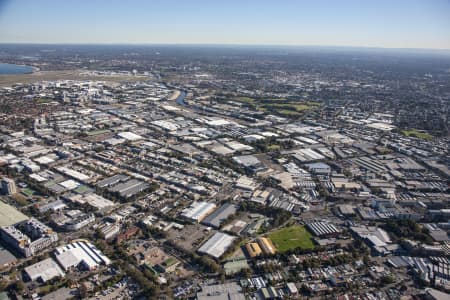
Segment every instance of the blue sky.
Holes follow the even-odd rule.
[[[173,44],[253,44],[276,45],[317,45],[383,47],[396,48],[431,48],[450,49],[450,0],[264,0],[0,0],[0,43],[14,42],[25,43],[74,43]]]

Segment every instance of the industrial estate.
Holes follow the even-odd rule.
[[[0,47],[0,60],[12,64],[33,66],[33,74],[0,75],[0,269],[0,299],[191,299],[208,300],[234,299],[450,299],[450,159],[449,154],[450,56],[417,54],[413,62],[400,54],[384,55],[366,50],[318,51],[307,49],[212,48],[171,46],[32,46],[4,45]]]

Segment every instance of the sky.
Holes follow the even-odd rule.
[[[0,43],[103,44],[212,44],[346,46],[399,48],[417,48],[450,49],[450,0],[187,0],[0,0]]]

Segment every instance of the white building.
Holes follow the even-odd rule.
[[[202,254],[207,254],[215,258],[218,258],[224,254],[227,249],[231,246],[233,242],[236,238],[230,235],[221,232],[217,232],[205,243],[198,249],[198,252]]]
[[[56,259],[63,269],[67,271],[73,268],[81,267],[85,269],[92,270],[96,269],[100,265],[109,265],[111,260],[107,257],[92,244],[87,241],[77,241],[55,249],[55,255]]]
[[[33,281],[38,280],[42,282],[45,282],[52,279],[56,277],[62,277],[66,275],[56,262],[51,258],[47,258],[47,259],[27,267],[24,270],[28,277]]]
[[[194,222],[200,222],[216,208],[216,206],[214,203],[204,202],[193,202],[190,206],[182,211],[181,216]]]

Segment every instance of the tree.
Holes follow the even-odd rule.
[[[22,292],[24,290],[25,286],[23,281],[21,280],[17,280],[19,281],[16,281],[14,285],[14,289],[18,291],[18,292]]]
[[[380,281],[381,285],[385,286],[386,285],[391,284],[395,282],[395,276],[391,274],[390,275],[386,275],[381,277]]]
[[[79,289],[79,293],[81,298],[83,299],[87,297],[88,296],[88,292],[87,288],[85,284],[81,284],[80,288]]]
[[[0,292],[5,291],[8,286],[8,282],[6,280],[2,279],[1,281],[0,279]]]
[[[245,268],[241,270],[241,275],[246,278],[250,278],[252,275],[252,270],[249,268]]]

